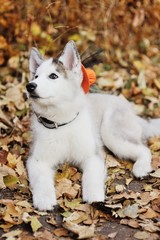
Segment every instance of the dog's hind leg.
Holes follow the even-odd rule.
[[[105,197],[105,177],[106,177],[104,160],[99,157],[100,156],[94,155],[88,159],[86,159],[83,163],[82,167],[83,171],[82,180],[82,189],[83,201],[89,202],[90,203],[98,201],[104,201]]]
[[[108,118],[107,114],[104,114],[104,116],[101,127],[101,136],[105,146],[108,148],[116,155],[120,158],[125,159],[129,159],[133,161],[135,161],[133,168],[133,173],[136,177],[140,177],[140,178],[145,176],[149,174],[148,173],[152,171],[151,162],[151,153],[149,149],[142,143],[141,134],[142,130],[140,125],[139,124],[136,120],[136,116],[129,113],[118,111],[116,111],[116,112],[112,114],[112,119]]]

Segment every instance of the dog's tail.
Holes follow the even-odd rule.
[[[154,119],[148,119],[150,120],[143,119],[139,117],[138,120],[139,118],[139,122],[142,127],[143,135],[144,140],[146,140],[151,137],[156,136],[160,136],[160,118]]]
[[[96,46],[92,45],[84,51],[81,55],[81,59],[82,63],[85,67],[86,68],[92,68],[93,66],[98,64],[104,62],[105,57],[104,54],[104,50],[101,48],[97,48]]]

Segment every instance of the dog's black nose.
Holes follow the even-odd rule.
[[[33,82],[31,82],[27,84],[26,87],[26,88],[29,93],[33,93],[34,89],[35,90],[37,86],[37,84]]]

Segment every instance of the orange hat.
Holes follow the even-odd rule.
[[[86,68],[82,65],[81,64],[83,75],[83,80],[81,85],[85,93],[88,93],[89,91],[90,85],[92,85],[96,80],[96,76],[95,72],[91,69],[90,68]]]

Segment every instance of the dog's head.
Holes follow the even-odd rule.
[[[62,54],[57,60],[52,59],[54,58],[45,59],[42,57],[36,48],[32,48],[30,56],[29,65],[30,72],[31,74],[31,78],[30,82],[26,86],[28,94],[31,100],[34,105],[38,105],[45,106],[62,104],[70,101],[74,101],[75,96],[80,92],[83,92],[81,85],[83,77],[81,66],[81,62],[80,57],[75,44],[72,40],[66,45]]]

